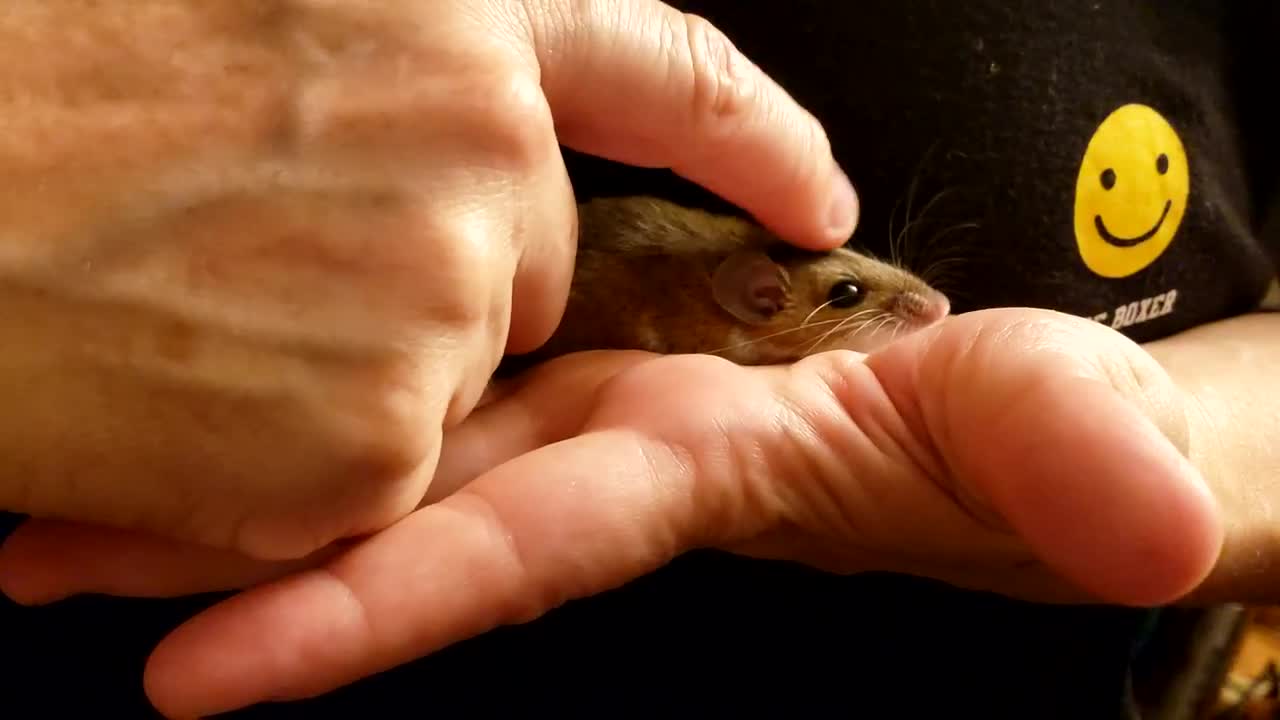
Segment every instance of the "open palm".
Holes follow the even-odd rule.
[[[431,491],[419,511],[372,537],[287,567],[78,526],[35,522],[18,531],[0,554],[0,584],[18,600],[45,601],[76,590],[155,595],[261,583],[193,619],[166,639],[151,658],[147,681],[153,702],[173,714],[212,713],[265,699],[315,695],[502,624],[532,619],[567,600],[618,586],[695,547],[719,547],[752,555],[797,560],[840,572],[883,570],[923,574],[963,585],[1039,599],[1163,603],[1190,591],[1210,569],[1222,541],[1221,522],[1204,482],[1182,455],[1188,443],[1185,412],[1172,381],[1138,346],[1096,323],[1044,311],[1003,309],[964,314],[871,355],[829,352],[790,366],[746,368],[705,356],[658,356],[608,352],[568,356],[533,370],[449,434]]]

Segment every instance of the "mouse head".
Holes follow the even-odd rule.
[[[712,293],[717,305],[737,323],[743,340],[732,359],[749,364],[788,362],[817,352],[843,348],[867,353],[899,337],[938,322],[950,312],[949,299],[910,272],[842,247],[828,252],[810,252],[779,243],[760,249],[737,250],[719,263],[712,276]]]

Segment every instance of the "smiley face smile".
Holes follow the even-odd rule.
[[[1172,200],[1166,200],[1161,214],[1154,226],[1144,233],[1135,237],[1127,238],[1118,237],[1110,232],[1106,227],[1101,214],[1095,215],[1094,224],[1099,236],[1107,243],[1115,247],[1124,248],[1134,247],[1154,237],[1163,225],[1172,207]]]
[[[1088,270],[1101,277],[1115,279],[1129,277],[1151,266],[1170,246],[1182,225],[1188,206],[1191,177],[1186,149],[1173,126],[1152,107],[1140,104],[1126,104],[1112,111],[1098,126],[1082,154],[1077,175],[1072,223],[1079,256]]]

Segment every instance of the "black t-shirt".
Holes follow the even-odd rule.
[[[1100,0],[1051,3],[1040,0],[867,0],[688,0],[670,4],[709,18],[826,125],[838,157],[860,190],[863,218],[852,242],[883,255],[896,248],[937,278],[958,311],[1001,305],[1040,306],[1095,318],[1143,342],[1257,308],[1273,287],[1280,250],[1280,112],[1273,103],[1276,64],[1264,44],[1280,34],[1280,5],[1267,2]],[[1145,613],[1115,608],[1042,606],[896,575],[833,577],[799,567],[695,552],[619,590],[570,604],[531,624],[498,630],[318,700],[289,706],[301,716],[389,703],[433,715],[556,714],[607,716],[653,706],[676,715],[784,708],[801,717],[823,711],[853,716],[904,717],[945,710],[985,717],[1116,718],[1135,641],[1144,629]],[[6,611],[27,627],[17,646],[33,676],[95,668],[97,684],[78,695],[103,709],[122,698],[141,699],[137,679],[145,651],[183,613],[210,600],[159,602],[87,600],[41,611]],[[665,172],[626,168],[570,154],[570,168],[579,196],[643,192],[722,210],[723,204]],[[865,712],[869,705],[894,707],[893,712]]]

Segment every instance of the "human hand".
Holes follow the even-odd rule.
[[[449,433],[428,504],[397,524],[357,544],[288,568],[64,524],[32,523],[19,529],[0,551],[0,587],[20,602],[43,602],[83,590],[128,595],[165,595],[260,583],[194,618],[164,640],[150,659],[146,682],[152,702],[171,715],[207,714],[261,701],[318,694],[500,625],[529,620],[568,600],[600,592],[644,574],[690,548],[717,547],[758,557],[791,559],[840,572],[884,570],[926,575],[964,586],[1040,600],[1157,604],[1180,598],[1208,574],[1223,540],[1223,523],[1199,473],[1184,456],[1193,441],[1181,392],[1141,348],[1099,323],[1038,310],[1001,309],[959,315],[865,357],[849,352],[826,352],[790,366],[742,368],[708,356],[654,357],[636,352],[569,355],[537,368]]]
[[[709,26],[652,0],[574,3],[569,0],[392,2],[138,2],[89,5],[56,0],[13,0],[0,17],[1,104],[6,126],[0,145],[4,238],[0,242],[0,396],[0,509],[150,531],[268,559],[295,559],[342,538],[382,528],[412,511],[428,489],[443,432],[471,411],[503,352],[529,351],[551,335],[564,305],[574,252],[575,203],[557,143],[623,162],[670,168],[743,207],[784,237],[813,248],[838,246],[856,222],[856,201],[836,166],[821,127]]]

